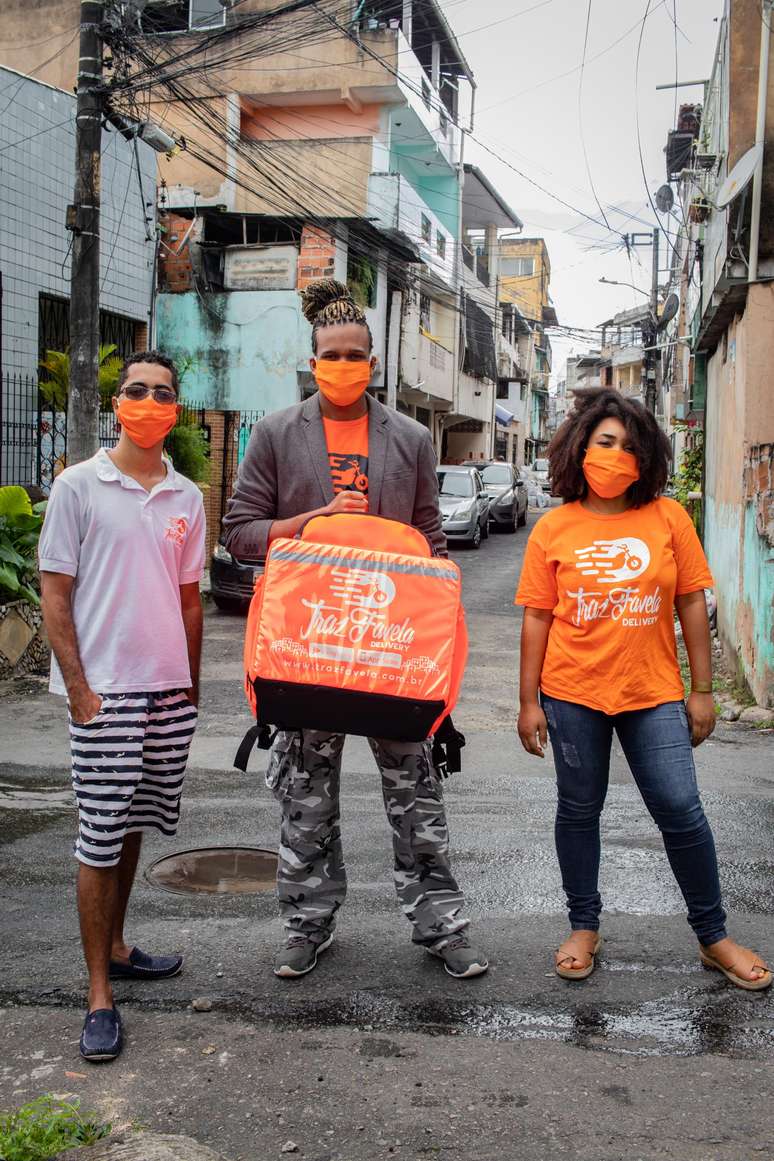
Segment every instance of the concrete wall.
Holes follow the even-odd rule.
[[[774,469],[774,410],[771,406],[770,370],[774,356],[774,332],[770,321],[774,312],[774,289],[769,285],[751,286],[745,312],[734,319],[708,365],[706,428],[706,473],[705,546],[716,584],[719,634],[728,654],[736,659],[740,670],[760,704],[774,706]]]
[[[76,82],[79,40],[77,30],[80,18],[80,0],[2,0],[0,16],[0,64],[37,78],[66,91],[70,91]]]
[[[74,140],[75,96],[0,67],[0,100],[10,101],[7,113],[0,120],[0,250],[3,281],[2,326],[3,370],[35,376],[38,363],[38,308],[40,292],[69,299],[71,234],[65,229],[66,206],[72,201],[75,169]],[[131,145],[116,133],[104,133],[102,147],[101,308],[147,324],[149,310],[155,240],[147,240],[145,215],[154,215],[156,156],[146,145],[139,145],[143,186],[141,194]]]
[[[517,277],[504,274],[501,265],[499,292],[500,301],[517,305],[528,321],[542,320],[542,307],[548,304],[548,298],[550,279],[550,262],[544,239],[511,239],[501,241],[499,251],[500,262],[512,258],[534,258],[534,272],[532,276]]]
[[[185,377],[184,396],[211,409],[263,410],[267,413],[295,404],[300,398],[297,370],[306,366],[302,353],[310,349],[310,329],[301,316],[297,292],[290,291],[237,291],[207,294],[205,299],[194,292],[178,294],[160,294],[157,301],[157,322],[158,344],[175,358],[193,358],[194,365]]]

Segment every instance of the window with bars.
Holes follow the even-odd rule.
[[[428,244],[431,244],[432,238],[432,224],[429,218],[423,213],[421,215],[421,233],[422,241]]]
[[[70,341],[69,320],[69,300],[60,297],[46,294],[39,294],[38,342],[38,361],[45,359],[47,351],[68,351]],[[144,323],[104,310],[100,310],[100,343],[117,347],[116,354],[124,359],[137,348],[140,334],[146,328]]]

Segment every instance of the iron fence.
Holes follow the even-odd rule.
[[[38,483],[38,393],[37,380],[33,377],[18,374],[6,373],[0,382],[0,485],[14,484],[33,485]]]
[[[244,410],[242,411],[228,411],[224,413],[224,445],[222,471],[221,492],[223,499],[223,515],[228,498],[233,494],[239,465],[244,456],[253,426],[266,415],[263,410]]]
[[[59,410],[40,394],[36,377],[6,372],[0,381],[0,484],[20,484],[26,486],[38,486],[47,494],[56,476],[67,463],[67,409]],[[99,410],[98,436],[101,447],[114,447],[118,442],[119,430],[111,407]],[[198,403],[184,402],[181,420],[202,427],[209,441],[209,427],[205,420],[205,409]]]

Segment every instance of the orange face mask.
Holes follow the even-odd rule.
[[[136,400],[119,398],[117,416],[122,428],[133,442],[139,446],[147,449],[161,442],[177,423],[177,403],[159,403],[149,395],[146,399]]]
[[[607,499],[613,499],[624,493],[629,487],[641,477],[636,457],[632,453],[612,448],[592,447],[587,450],[583,464],[583,473],[589,485],[598,496]]]
[[[371,377],[371,365],[369,360],[350,361],[346,360],[321,359],[316,362],[314,376],[321,392],[334,406],[347,407],[358,401],[365,393]]]

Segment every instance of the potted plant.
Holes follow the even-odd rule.
[[[48,664],[49,648],[43,631],[36,558],[37,546],[45,508],[45,501],[33,505],[26,490],[19,486],[0,487],[0,679],[45,672]]]

